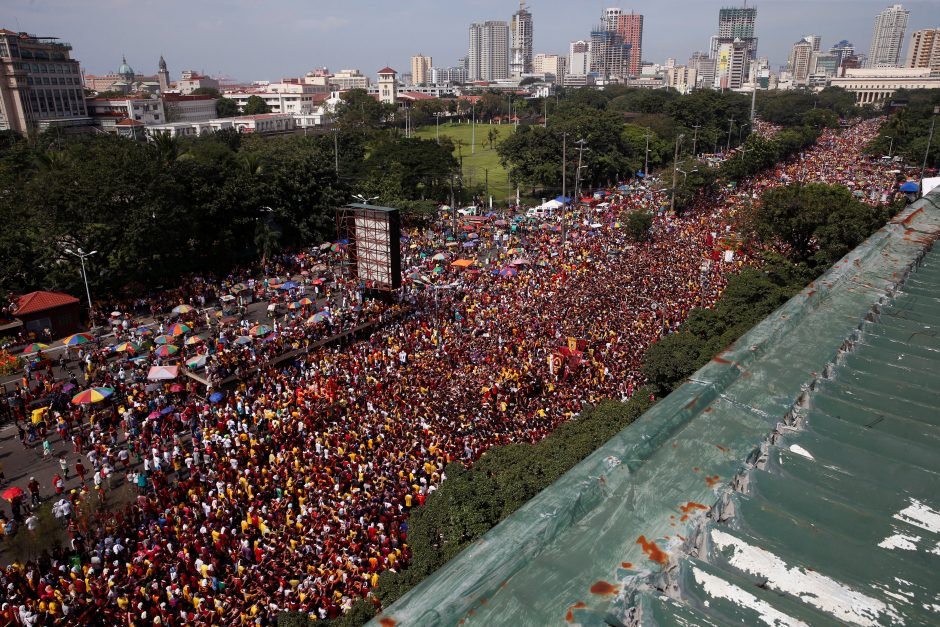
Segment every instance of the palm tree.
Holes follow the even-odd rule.
[[[170,163],[178,159],[181,153],[181,144],[179,138],[175,136],[171,136],[168,132],[159,132],[152,135],[152,144],[155,148],[160,161],[165,164]]]
[[[70,160],[67,154],[61,151],[51,150],[47,150],[36,154],[34,158],[35,163],[38,169],[51,172],[60,171],[66,167]]]
[[[239,165],[244,172],[252,176],[260,176],[263,172],[263,166],[260,157],[256,154],[249,153],[241,155]]]

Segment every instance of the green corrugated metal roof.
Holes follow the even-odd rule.
[[[940,232],[939,192],[916,203],[701,370],[663,401],[388,609],[381,617],[403,625],[536,625],[574,623],[586,625],[831,624],[920,624],[940,622],[940,492],[938,488],[940,423],[940,250],[925,252]]]

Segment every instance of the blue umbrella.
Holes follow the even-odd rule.
[[[554,199],[556,202],[560,202],[566,204],[571,202],[571,198],[569,197],[563,196],[559,196]]]
[[[278,289],[285,290],[295,289],[296,288],[300,285],[293,281],[288,281],[280,285]]]
[[[908,181],[901,185],[899,189],[902,192],[908,193],[913,192],[917,192],[920,188],[919,184],[913,181]]]
[[[221,401],[224,397],[224,395],[220,392],[213,392],[209,397],[209,401],[213,403],[217,403]]]

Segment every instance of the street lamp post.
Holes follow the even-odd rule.
[[[731,137],[733,126],[735,120],[733,118],[729,118],[729,124],[728,137],[726,147],[726,152],[730,152],[730,145]]]
[[[684,134],[679,134],[676,139],[676,143],[674,157],[674,165],[672,181],[672,189],[670,210],[674,215],[675,209],[675,203],[678,168],[678,158],[680,145],[684,137]]]
[[[94,325],[94,316],[92,303],[85,265],[85,259],[94,255],[99,251],[96,250],[86,253],[80,248],[75,249],[77,250],[65,249],[65,252],[80,259],[83,279],[86,289],[86,296],[88,301],[89,313],[89,321],[92,327]]]
[[[645,135],[646,142],[644,164],[644,181],[647,181],[649,176],[648,165],[648,158],[650,150],[649,147],[649,141],[651,137],[650,133],[648,131]]]
[[[889,160],[892,158],[893,146],[893,141],[894,137],[892,136],[884,136],[886,137],[890,140],[888,156]]]

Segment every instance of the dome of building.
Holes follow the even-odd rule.
[[[126,57],[122,57],[122,63],[118,69],[117,75],[124,76],[133,78],[135,74],[133,69],[128,65],[126,61]]]

